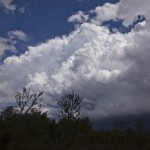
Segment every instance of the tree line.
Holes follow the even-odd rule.
[[[54,119],[50,119],[46,111],[44,111],[45,106],[42,104],[43,100],[42,96],[44,92],[34,92],[29,89],[25,87],[20,91],[16,92],[14,96],[16,101],[16,106],[8,106],[0,112],[0,150],[58,150],[121,150],[128,150],[132,149],[137,150],[150,150],[150,132],[144,128],[144,120],[140,117],[136,120],[134,128],[128,126],[126,122],[122,121],[115,121],[112,129],[93,129],[91,121],[88,117],[80,117],[81,104],[84,99],[73,91],[65,93],[57,100],[58,104],[58,115],[60,118],[58,122]]]

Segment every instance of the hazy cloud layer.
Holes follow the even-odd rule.
[[[81,25],[77,27],[75,31],[66,36],[50,39],[45,42],[40,44],[35,47],[29,46],[27,51],[19,57],[15,56],[9,57],[5,59],[4,63],[0,68],[0,88],[1,102],[11,102],[13,89],[17,90],[26,85],[34,89],[45,90],[46,103],[48,104],[51,115],[55,114],[56,100],[57,96],[64,90],[68,91],[73,90],[85,97],[84,106],[82,113],[96,119],[118,116],[119,115],[127,115],[145,113],[149,112],[150,108],[149,102],[150,94],[150,71],[149,67],[150,61],[150,16],[148,12],[150,11],[149,0],[139,1],[141,0],[122,0],[116,4],[110,4],[108,3],[103,6],[99,6],[87,14],[95,13],[95,16],[87,22],[84,22],[89,19],[84,19],[84,13],[79,12],[79,15],[73,16],[69,18],[70,22],[74,20],[81,23]],[[146,20],[141,23],[137,23],[130,33],[123,34],[119,32],[111,33],[108,28],[101,25],[102,22],[110,20],[117,20],[118,18],[123,20],[123,25],[127,26],[131,24],[136,20],[138,15],[144,16]],[[8,92],[8,97],[6,92],[5,88]],[[12,34],[16,36],[17,34]]]

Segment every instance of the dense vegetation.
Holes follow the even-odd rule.
[[[142,118],[138,118],[135,124],[135,128],[128,127],[125,122],[121,121],[114,122],[114,127],[110,130],[102,129],[94,130],[88,117],[79,118],[78,116],[80,109],[80,104],[82,100],[79,96],[73,92],[63,95],[59,101],[58,99],[60,120],[57,122],[48,118],[47,113],[42,111],[41,99],[42,93],[34,93],[24,88],[21,92],[17,92],[15,95],[17,106],[13,107],[13,106],[6,107],[0,114],[0,150],[128,150],[150,150],[150,132],[145,130]]]

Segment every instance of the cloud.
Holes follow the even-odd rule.
[[[79,11],[68,18],[68,22],[81,23],[88,22],[86,21],[99,25],[106,21],[115,20],[116,22],[119,18],[119,10],[121,6],[120,6],[121,4],[120,3],[122,2],[114,4],[108,3],[106,3],[102,6],[97,6],[94,10],[90,10],[89,12],[85,14],[85,12],[81,11]]]
[[[27,52],[19,57],[15,56],[6,58],[4,62],[3,69],[7,74],[7,78],[11,79],[13,87],[13,89],[18,89],[25,84],[30,87],[34,89],[43,90],[51,95],[52,99],[46,103],[52,103],[56,108],[56,100],[52,98],[57,96],[64,90],[69,91],[73,89],[79,93],[84,96],[91,102],[86,105],[92,104],[95,109],[95,103],[100,99],[103,103],[105,102],[98,91],[102,89],[102,85],[107,85],[115,81],[118,77],[124,68],[128,68],[120,60],[124,55],[123,49],[126,45],[126,37],[119,33],[111,34],[107,28],[88,23],[84,23],[76,31],[72,32],[69,36],[65,36],[49,40],[45,43],[40,44],[35,47],[29,47]],[[19,76],[16,76],[16,73],[19,72]],[[94,90],[95,91],[91,93],[89,92]]]
[[[26,11],[26,7],[22,6],[24,7],[21,7],[17,10],[21,13],[25,13]]]
[[[11,51],[15,51],[17,50],[16,45],[19,41],[19,40],[24,41],[26,41],[28,38],[27,33],[26,35],[23,31],[17,30],[13,31],[11,31],[7,33],[8,35],[8,37],[0,37],[0,55],[1,57],[4,53],[4,52],[9,50]]]
[[[16,0],[0,0],[0,7],[3,7],[5,10],[5,12],[10,13],[10,12],[13,13],[16,11],[21,12],[19,13],[24,13],[26,11],[26,7],[24,6],[20,7],[16,4],[14,4],[14,1]]]
[[[12,89],[19,89],[26,85],[33,89],[41,90],[45,92],[45,101],[49,107],[49,110],[51,114],[55,115],[57,101],[56,100],[64,90],[67,91],[73,90],[86,98],[83,104],[82,115],[87,115],[95,119],[99,119],[113,117],[123,115],[136,115],[149,112],[150,108],[149,102],[150,92],[150,72],[149,68],[150,58],[150,46],[149,42],[150,38],[150,21],[149,19],[150,15],[144,10],[149,10],[148,1],[134,1],[135,6],[129,1],[123,0],[116,4],[110,4],[108,3],[102,6],[99,6],[88,13],[95,13],[95,16],[86,22],[82,23],[72,32],[69,35],[50,39],[36,46],[29,46],[27,51],[23,54],[19,56],[14,56],[6,58],[0,68],[0,87],[6,87],[9,90],[8,95],[0,88],[1,94],[1,100],[3,103],[6,99],[10,102],[10,93],[12,93]],[[120,32],[111,33],[107,27],[97,22],[102,22],[110,20],[116,20],[118,17],[123,20],[123,24],[127,26],[134,22],[138,15],[145,16],[145,21],[136,24],[130,32],[124,34]],[[134,7],[141,3],[141,7]],[[115,10],[112,14],[108,11]]]
[[[127,0],[123,0],[119,3],[118,16],[124,20],[123,23],[123,25],[128,26],[131,24],[133,24],[134,21],[137,20],[137,16],[140,15],[145,17],[148,22],[150,21],[150,16],[147,12],[150,10],[148,6],[150,5],[150,1],[148,0],[143,0],[142,2],[139,0],[132,0],[134,1]]]
[[[149,11],[149,7],[146,7],[150,5],[150,1],[148,0],[144,0],[141,4],[141,1],[139,0],[131,0],[133,1],[127,0],[122,0],[116,4],[106,3],[102,6],[99,6],[94,9],[89,11],[89,14],[85,14],[84,12],[80,11],[68,18],[69,22],[76,22],[83,23],[86,21],[88,21],[99,25],[106,21],[114,20],[113,21],[123,20],[123,25],[127,27],[130,25],[131,25],[136,21],[138,20],[138,16],[143,16],[147,19],[146,20],[150,21],[150,16],[147,12]],[[85,17],[87,19],[84,19],[84,15],[85,16],[89,16],[87,17]],[[91,16],[93,17],[90,17]]]
[[[91,22],[98,24],[100,24],[104,22],[104,21],[115,20],[117,19],[118,15],[117,16],[119,5],[119,3],[116,4],[106,3],[102,6],[99,6],[95,8],[96,9],[91,11],[92,15],[94,13],[96,16],[95,17],[91,19]]]
[[[21,40],[26,41],[28,37],[27,38],[27,33],[26,35],[23,31],[17,30],[13,31],[8,32],[9,37],[12,39],[17,39]]]
[[[107,3],[102,6],[99,6],[95,8],[96,9],[91,12],[94,12],[96,14],[95,18],[92,18],[91,21],[99,22],[102,23],[106,21],[112,20],[117,21],[115,20],[119,19],[123,20],[123,25],[127,27],[127,26],[131,25],[137,20],[139,15],[142,16],[143,16],[148,20],[150,20],[150,16],[147,12],[149,11],[149,7],[146,7],[150,5],[150,1],[149,0],[145,0],[142,2],[139,0],[131,0],[133,1],[127,0],[121,0],[121,1],[115,4],[113,4]]]
[[[3,55],[6,50],[16,51],[14,50],[16,50],[15,43],[14,42],[9,40],[10,39],[0,37],[0,56]]]
[[[85,22],[89,19],[89,15],[87,15],[83,12],[82,11],[78,11],[78,12],[68,18],[68,22],[74,22],[81,23]]]
[[[6,10],[7,11],[14,12],[16,9],[17,7],[14,3],[13,5],[13,0],[0,0],[0,6],[4,7]]]

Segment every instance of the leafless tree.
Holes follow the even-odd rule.
[[[20,114],[25,113],[40,112],[43,107],[44,109],[44,106],[40,103],[44,100],[43,99],[41,96],[43,95],[43,92],[34,92],[29,89],[25,87],[21,90],[23,91],[19,91],[15,93],[15,97],[14,95],[17,105],[17,106],[18,111]]]
[[[82,98],[77,94],[74,93],[74,91],[71,92],[63,94],[63,96],[58,100],[58,104],[59,108],[58,109],[58,113],[59,117],[70,119],[76,118],[80,113],[81,103],[83,98]]]

